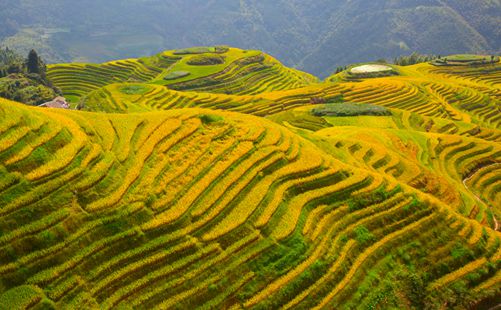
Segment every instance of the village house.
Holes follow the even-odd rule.
[[[38,105],[41,107],[56,108],[65,109],[69,109],[70,107],[69,103],[68,103],[64,97],[59,97],[61,96],[57,97],[51,101],[43,103],[44,104]]]

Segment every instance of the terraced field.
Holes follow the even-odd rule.
[[[61,88],[66,96],[76,102],[94,90],[114,83],[127,82],[139,82],[163,85],[171,89],[178,90],[228,94],[257,94],[261,92],[299,88],[317,82],[316,78],[308,74],[286,67],[270,56],[258,51],[247,51],[234,48],[229,48],[218,52],[197,53],[176,51],[167,51],[151,57],[114,61],[102,64],[58,64],[49,66],[48,76],[54,84]],[[191,61],[197,57],[214,57],[214,54],[221,58],[223,63],[212,65],[194,65]]]
[[[61,64],[49,66],[48,78],[60,88],[69,99],[77,100],[91,91],[112,83],[129,81],[146,82],[153,79],[178,60],[177,58],[161,55],[143,59],[134,59],[115,61],[102,64]]]
[[[234,84],[226,81],[211,89],[203,88],[184,89],[181,87],[177,90],[168,88],[178,88],[173,85],[164,86],[152,84],[139,84],[147,86],[147,91],[138,93],[128,93],[120,90],[130,84],[113,84],[95,90],[82,99],[82,104],[89,110],[97,111],[124,112],[147,110],[157,110],[198,106],[208,108],[228,110],[261,116],[267,116],[306,105],[330,102],[343,101],[372,104],[412,112],[419,115],[477,124],[486,128],[501,129],[500,104],[501,92],[496,78],[500,75],[501,63],[480,68],[456,67],[439,68],[426,63],[408,67],[400,67],[400,76],[395,76],[376,78],[365,78],[354,81],[350,78],[344,82],[342,72],[340,77],[327,80],[336,82],[315,83],[299,88],[299,84],[285,84],[285,89],[279,90],[281,86],[272,82],[255,92],[242,91],[234,93],[230,90]],[[227,93],[232,96],[225,95],[224,87],[228,87]],[[240,86],[258,85],[253,83],[244,84]]]
[[[475,219],[480,223],[495,229],[499,228],[496,219],[501,218],[501,201],[497,190],[499,183],[495,176],[501,158],[500,131],[485,129],[476,131],[474,127],[459,123],[420,117],[414,114],[395,111],[392,116],[367,116],[345,117],[341,120],[331,117],[325,117],[328,126],[317,127],[312,136],[319,146],[339,158],[352,165],[381,173],[436,197],[465,216]],[[474,190],[477,178],[484,179],[484,192],[480,193],[478,188]],[[308,127],[309,123],[295,123],[296,126]],[[279,116],[275,118],[279,121],[284,119]],[[360,128],[359,123],[364,123],[364,128]],[[494,135],[486,138],[486,134]]]
[[[259,52],[216,47],[171,51],[149,58],[96,65],[53,65],[48,75],[86,111],[33,108],[0,98],[0,309],[183,309],[193,307],[203,309],[385,309],[390,308],[429,309],[483,307],[501,295],[501,194],[501,139],[498,64],[481,67],[437,67],[427,64],[396,68],[399,75],[373,78],[345,79],[343,72],[321,84],[308,75],[281,66],[277,61]],[[183,74],[189,63],[203,63],[188,75]]]

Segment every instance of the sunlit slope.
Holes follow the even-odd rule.
[[[323,116],[314,114],[319,109],[328,109],[332,104],[313,106],[280,113],[270,117],[275,121],[297,131],[339,159],[351,165],[373,170],[411,186],[420,191],[433,195],[465,216],[476,219],[481,223],[494,228],[498,228],[497,219],[501,219],[501,198],[500,194],[501,181],[499,177],[501,158],[501,130],[481,128],[476,125],[460,122],[426,117],[400,110],[386,110],[391,114],[387,116]]]
[[[157,85],[131,84],[113,84],[92,93],[85,99],[86,108],[90,110],[122,113],[140,111],[163,110],[187,107],[199,107],[229,110],[270,117],[283,124],[289,122],[302,128],[318,130],[326,126],[336,126],[325,131],[338,138],[333,144],[350,137],[351,141],[342,141],[348,146],[342,154],[338,149],[334,156],[343,156],[350,165],[377,167],[378,172],[388,174],[421,191],[432,194],[464,215],[476,219],[485,225],[496,228],[496,219],[501,217],[497,207],[501,204],[499,171],[501,159],[499,147],[500,93],[497,81],[501,73],[499,64],[487,64],[471,66],[434,66],[429,63],[405,67],[392,66],[392,75],[387,77],[356,76],[344,72],[336,75],[324,83],[297,89],[242,96],[233,96],[195,92],[173,91]],[[389,122],[384,118],[355,118],[344,124],[341,117],[332,124],[303,112],[331,102],[355,102],[390,108],[394,115]],[[396,144],[411,144],[414,150],[391,154]],[[374,136],[367,141],[360,141],[358,134]],[[382,127],[383,134],[372,129],[375,124]],[[139,89],[134,94],[130,89]],[[360,142],[369,144],[361,147]],[[292,110],[292,115],[285,112]],[[392,129],[387,137],[388,129]]]
[[[346,79],[344,73],[339,74],[323,83],[319,83],[299,88],[276,91],[273,87],[253,92],[241,92],[235,96],[230,96],[206,93],[207,89],[200,88],[197,92],[185,90],[177,91],[158,85],[131,83],[110,85],[92,92],[81,100],[86,109],[97,111],[128,112],[142,110],[159,110],[186,107],[201,107],[234,111],[261,116],[271,115],[298,107],[322,103],[339,101],[365,103],[403,110],[424,116],[446,119],[479,125],[483,127],[501,129],[501,114],[499,108],[501,104],[501,94],[499,80],[501,73],[501,63],[471,67],[466,66],[436,67],[430,64],[421,64],[405,67],[394,66],[400,75],[372,78]]]
[[[262,99],[257,96],[216,94],[190,91],[180,91],[172,90],[160,85],[133,83],[120,83],[118,84],[112,84],[94,91],[90,93],[82,99],[82,104],[85,110],[89,111],[113,113],[125,113],[168,110],[183,108],[206,108],[237,111],[244,110],[250,115],[252,107],[257,106],[263,103],[272,104],[271,100]]]
[[[501,286],[500,272],[501,254],[499,233],[464,217],[431,195],[416,191],[365,167],[358,168],[342,163],[292,132],[269,121],[241,114],[194,109],[135,114],[101,114],[33,108],[2,100],[0,104],[1,125],[0,130],[0,305],[41,308],[52,305],[73,308],[113,308],[122,303],[140,309],[155,307],[247,308],[371,306],[408,305],[438,307],[443,304],[462,306],[496,294]]]
[[[499,111],[501,96],[500,84],[501,70],[501,63],[497,63],[472,66],[455,66],[439,67],[426,63],[404,67],[392,66],[398,69],[400,75],[396,76],[377,78],[363,78],[357,83],[343,83],[344,73],[339,74],[329,79],[346,86],[350,90],[343,92],[345,101],[374,104],[411,111],[426,116],[437,117],[479,124],[488,127],[501,128],[501,115]]]
[[[187,90],[229,94],[253,94],[268,91],[299,88],[317,81],[313,76],[284,66],[274,58],[259,51],[247,51],[234,48],[196,48],[180,50],[167,51],[151,57],[114,61],[101,64],[58,64],[49,66],[48,77],[55,85],[61,88],[64,94],[76,102],[83,96],[94,90],[113,83],[124,82],[138,82],[162,85],[174,90]]]

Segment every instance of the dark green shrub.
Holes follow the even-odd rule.
[[[225,53],[229,51],[229,47],[227,46],[215,46],[215,52],[218,53]]]
[[[221,116],[209,114],[204,114],[199,116],[200,120],[201,118],[202,123],[207,124],[214,123],[218,122],[223,121],[223,117]]]
[[[437,59],[437,56],[433,55],[422,55],[418,53],[415,52],[408,56],[400,56],[395,58],[393,63],[397,65],[404,66],[414,65],[415,64],[427,62]]]
[[[146,200],[145,203],[146,207],[147,207],[151,208],[155,202],[158,198],[155,194],[150,194]]]
[[[365,226],[361,225],[354,229],[355,239],[362,244],[368,243],[374,240],[375,238],[374,236]]]
[[[316,116],[358,116],[362,115],[379,116],[387,116],[391,115],[391,111],[384,107],[374,105],[353,103],[341,103],[338,102],[334,103],[330,103],[318,108],[312,109],[312,114]]]
[[[224,64],[226,59],[222,56],[218,55],[199,55],[193,57],[187,61],[187,64],[195,66],[208,66],[213,65]]]

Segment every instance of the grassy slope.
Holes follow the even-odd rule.
[[[39,109],[1,100],[0,155],[0,304],[32,305],[36,308],[55,307],[111,308],[123,303],[138,308],[200,307],[204,308],[249,307],[255,308],[380,307],[438,308],[443,305],[463,307],[500,293],[501,234],[493,230],[500,215],[499,165],[501,161],[499,117],[487,109],[499,103],[499,65],[479,67],[445,68],[423,64],[398,69],[400,76],[312,84],[302,88],[286,83],[277,92],[272,78],[263,80],[255,94],[235,95],[174,90],[147,82],[107,83],[85,92],[86,108],[111,114]],[[392,113],[388,116],[313,116],[312,102],[362,102],[384,106]],[[269,117],[274,122],[247,114]],[[233,110],[244,114],[217,110]]]

